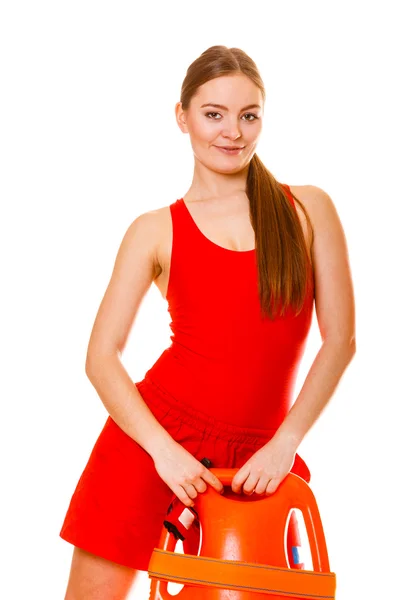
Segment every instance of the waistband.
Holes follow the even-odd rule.
[[[216,437],[235,443],[254,445],[260,442],[265,443],[271,439],[275,433],[277,429],[263,429],[257,428],[241,427],[215,419],[212,416],[179,401],[162,389],[158,383],[146,375],[144,379],[135,384],[149,408],[153,407],[163,413],[168,411],[169,415],[178,418],[184,423],[188,425],[192,428],[208,436]]]

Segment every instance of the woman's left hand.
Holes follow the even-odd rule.
[[[251,495],[253,492],[260,495],[271,495],[276,491],[280,484],[290,471],[294,463],[296,452],[283,438],[272,438],[268,443],[261,448],[254,454],[250,458],[238,471],[233,478],[231,487],[234,492],[240,494],[243,486],[243,493]]]

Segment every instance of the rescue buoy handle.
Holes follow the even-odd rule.
[[[284,493],[293,499],[293,504],[292,508],[297,508],[302,512],[308,537],[314,570],[318,572],[327,572],[330,568],[324,532],[320,515],[316,501],[311,489],[307,483],[299,476],[293,473],[289,472],[275,493],[276,494]],[[221,482],[225,486],[230,486],[234,477],[238,470],[237,468],[211,468],[210,470]],[[215,491],[210,486],[210,493]],[[294,493],[289,493],[292,488]]]

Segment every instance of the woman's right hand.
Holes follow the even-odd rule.
[[[223,493],[224,487],[220,480],[189,452],[184,447],[174,440],[152,457],[157,472],[161,478],[181,501],[184,504],[189,507],[194,505],[194,500],[198,494],[206,491],[208,482],[218,493]]]

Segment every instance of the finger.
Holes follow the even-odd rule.
[[[258,483],[259,479],[259,475],[253,473],[252,472],[244,483],[243,488],[243,493],[250,495],[253,493]]]
[[[244,467],[236,473],[232,481],[231,487],[234,492],[238,494],[240,494],[242,490],[242,486],[243,484],[246,480],[250,472],[250,468],[248,467]]]
[[[182,486],[178,486],[178,487],[174,492],[175,494],[184,505],[188,507],[193,507],[194,505],[194,501],[187,495],[185,490]]]
[[[270,479],[266,488],[266,493],[267,495],[271,495],[274,493],[275,493],[281,482],[281,480],[276,478],[272,478],[274,479]]]
[[[194,485],[198,493],[204,493],[207,489],[207,485],[203,479],[199,478],[193,485]]]
[[[194,499],[198,496],[197,491],[193,484],[188,484],[190,483],[186,484],[185,483],[185,488],[186,494],[190,497],[188,498]]]
[[[203,480],[210,484],[217,492],[221,493],[224,491],[224,487],[221,481],[212,473],[207,468],[202,475]]]
[[[266,490],[271,478],[265,475],[261,477],[260,478],[254,490],[254,494],[262,495],[266,493]]]

